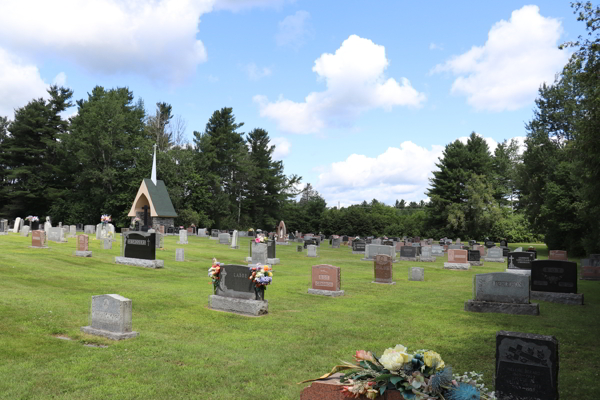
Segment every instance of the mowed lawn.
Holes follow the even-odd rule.
[[[114,264],[114,257],[121,254],[120,236],[110,250],[103,250],[102,242],[89,237],[93,258],[74,258],[75,238],[64,244],[49,242],[50,249],[31,249],[31,239],[12,234],[0,237],[0,399],[298,399],[303,386],[296,383],[323,375],[342,360],[351,361],[355,350],[364,349],[381,354],[385,348],[403,344],[411,351],[424,348],[438,351],[455,372],[483,371],[487,385],[493,385],[496,331],[507,330],[556,336],[560,343],[560,395],[562,399],[600,399],[600,282],[578,281],[578,290],[586,296],[584,307],[540,302],[540,317],[463,312],[464,302],[472,297],[472,277],[478,273],[504,271],[506,264],[490,263],[464,271],[444,271],[443,258],[434,263],[397,262],[394,266],[395,285],[372,284],[374,263],[363,261],[348,248],[330,249],[327,242],[319,248],[316,260],[296,251],[296,244],[276,247],[281,264],[274,267],[274,281],[265,293],[269,303],[269,316],[254,318],[213,311],[207,307],[212,288],[206,273],[214,256],[221,262],[245,264],[249,238],[241,238],[239,251],[205,238],[189,237],[189,245],[177,245],[178,236],[165,237],[165,250],[157,250],[157,258],[165,260],[165,269],[154,270]],[[92,295],[116,293],[133,300],[133,329],[141,334],[138,338],[117,342],[80,333],[80,327],[88,324]],[[330,298],[306,294],[311,282],[311,265],[330,264],[341,267],[344,297]],[[412,282],[407,279],[409,266],[425,267],[425,282]],[[175,248],[184,247],[186,262],[175,262]],[[537,244],[538,258],[547,258],[547,247]],[[59,340],[60,334],[73,340]],[[92,348],[85,344],[107,345]]]

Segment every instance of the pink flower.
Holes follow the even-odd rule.
[[[374,362],[375,360],[371,352],[369,351],[362,350],[358,350],[355,355],[354,358],[358,363],[362,360],[371,361],[369,362]]]
[[[259,243],[260,241],[261,240],[257,237],[255,240],[256,243]]]

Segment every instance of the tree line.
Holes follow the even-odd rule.
[[[160,101],[153,111],[146,111],[143,101],[126,88],[106,89],[97,85],[85,99],[76,100],[77,115],[66,119],[61,116],[72,104],[72,90],[51,85],[48,99],[35,99],[15,111],[14,121],[0,116],[0,216],[11,218],[29,215],[50,216],[67,224],[97,222],[101,214],[109,213],[120,227],[129,224],[127,214],[142,179],[149,177],[153,144],[158,144],[158,175],[165,183],[178,216],[175,224],[225,229],[259,228],[273,231],[280,220],[284,220],[289,231],[355,235],[445,237],[480,240],[505,238],[512,242],[544,240],[551,249],[564,249],[575,255],[600,251],[600,147],[599,92],[600,8],[580,2],[572,4],[579,20],[584,22],[589,35],[563,46],[575,49],[572,57],[553,83],[540,88],[532,120],[526,124],[527,136],[523,153],[515,140],[501,142],[492,153],[484,139],[472,132],[465,144],[457,140],[446,145],[427,190],[428,202],[409,202],[399,198],[394,205],[387,205],[375,199],[347,207],[330,208],[309,182],[300,190],[301,176],[285,175],[283,162],[274,160],[268,132],[259,127],[242,133],[243,122],[237,122],[231,108],[216,110],[209,119],[203,131],[193,131],[193,143],[185,142],[185,121],[174,115],[171,105]]]

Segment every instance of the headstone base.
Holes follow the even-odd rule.
[[[502,263],[506,262],[504,258],[495,258],[485,257],[484,260],[486,262],[497,262]]]
[[[530,291],[530,297],[532,300],[545,301],[562,304],[573,305],[584,305],[584,294],[561,293],[549,292],[534,291]]]
[[[470,312],[493,313],[499,313],[521,315],[539,316],[539,306],[537,303],[525,304],[490,302],[469,300],[465,303],[464,310]]]
[[[278,258],[267,258],[267,264],[272,265],[276,265],[280,263],[280,259]]]
[[[209,295],[209,307],[212,309],[222,311],[251,316],[260,316],[268,314],[268,301],[239,299],[215,295]]]
[[[8,232],[0,232],[0,236],[4,235],[8,235]]]
[[[470,266],[472,266],[468,263],[453,263],[445,262],[444,265],[444,269],[457,270],[470,270]]]
[[[531,270],[517,269],[506,269],[506,271],[505,272],[517,274],[531,276]]]
[[[276,245],[289,245],[289,243],[287,242],[280,242],[276,241],[276,243],[275,241]]]
[[[469,264],[472,266],[482,266],[484,265],[483,261],[469,261]]]
[[[360,252],[362,251],[352,251],[352,254],[359,254],[364,255],[364,251]]]
[[[156,269],[164,267],[164,260],[150,260],[134,258],[124,257],[115,257],[115,263],[124,265],[137,266]]]
[[[420,257],[419,261],[422,262],[434,262],[436,261],[436,257]]]
[[[120,340],[134,338],[140,335],[136,331],[124,333],[120,333],[108,331],[93,328],[90,326],[80,327],[81,331],[87,334],[105,337],[114,340]]]
[[[219,240],[219,238],[218,237],[214,237],[210,236],[209,238],[212,240]]]
[[[92,251],[75,251],[74,254],[75,256],[82,257],[92,257]]]
[[[188,241],[182,242],[178,241],[177,244],[187,244],[185,245],[189,244]]]
[[[344,290],[335,291],[325,290],[313,289],[311,288],[307,290],[309,294],[320,295],[325,296],[336,297],[343,296],[344,294]]]
[[[395,282],[385,282],[377,281],[373,281],[370,283],[383,284],[390,285],[394,285],[397,283]]]
[[[415,257],[399,257],[399,260],[402,261],[412,261],[416,262],[417,260],[417,258]]]
[[[247,263],[251,263],[252,262],[252,258],[250,257],[246,257],[246,261]]]
[[[46,246],[41,247],[35,246],[29,246],[30,248],[41,249],[47,249],[50,247]]]

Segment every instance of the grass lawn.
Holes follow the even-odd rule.
[[[472,282],[474,274],[503,271],[507,264],[491,263],[465,271],[444,271],[443,258],[434,263],[397,262],[394,266],[395,285],[373,285],[373,263],[363,261],[348,248],[332,249],[324,243],[316,260],[296,251],[296,244],[276,247],[281,264],[274,267],[274,281],[264,295],[269,301],[269,316],[254,318],[213,311],[206,306],[213,289],[207,274],[213,256],[222,262],[245,264],[249,239],[241,238],[239,251],[212,240],[190,236],[188,245],[177,245],[178,236],[165,237],[165,250],[157,250],[157,258],[165,260],[165,269],[154,270],[114,264],[114,257],[120,254],[120,236],[111,250],[102,250],[102,242],[89,237],[93,258],[74,257],[75,238],[64,244],[49,242],[50,249],[31,249],[31,239],[12,234],[0,237],[0,399],[298,399],[303,386],[296,383],[325,374],[341,360],[351,361],[355,350],[366,349],[380,354],[387,348],[403,343],[410,351],[425,348],[437,351],[456,372],[483,371],[487,385],[492,385],[495,356],[495,334],[499,329],[557,336],[560,344],[560,399],[600,399],[600,347],[597,335],[600,329],[600,282],[578,281],[578,291],[585,294],[585,306],[572,306],[541,302],[539,317],[463,312],[464,302],[472,297]],[[141,334],[138,338],[117,342],[81,333],[79,328],[88,324],[91,295],[116,293],[133,300],[133,329]],[[306,294],[311,282],[311,265],[330,264],[341,267],[344,297],[330,298]],[[409,266],[425,267],[425,282],[408,282]],[[175,262],[175,248],[184,247],[186,262]],[[548,251],[544,245],[536,245],[539,258],[546,258]],[[88,347],[84,344],[100,344],[108,347]],[[71,341],[58,339],[58,335],[69,337]]]

